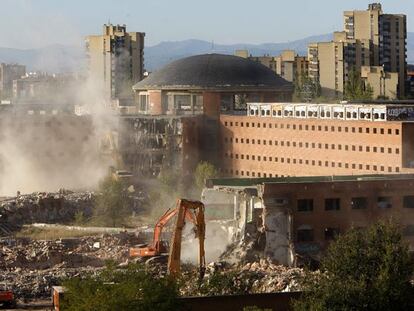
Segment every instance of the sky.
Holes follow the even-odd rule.
[[[0,37],[0,47],[5,47],[26,49],[42,47],[53,44],[80,46],[84,45],[84,37],[91,34],[101,34],[103,23],[126,24],[129,31],[138,31],[146,33],[145,45],[151,46],[164,41],[176,41],[188,39],[200,39],[221,44],[248,43],[252,44],[286,42],[304,38],[308,36],[330,33],[337,30],[342,30],[342,11],[356,9],[365,10],[372,1],[360,0],[249,0],[87,0],[0,0],[1,10],[0,27],[2,31]],[[382,0],[383,12],[406,14],[408,31],[414,31],[414,0]]]

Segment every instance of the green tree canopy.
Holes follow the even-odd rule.
[[[180,309],[177,299],[178,295],[178,289],[176,283],[169,278],[164,278],[156,277],[146,272],[142,266],[131,264],[126,269],[122,270],[116,269],[110,265],[98,276],[93,276],[79,277],[68,280],[63,284],[66,290],[62,303],[62,310],[71,311],[111,311],[115,310],[120,311],[134,310],[141,311],[167,311]]]
[[[296,73],[295,72],[294,87],[294,91],[295,97],[301,101],[305,101],[310,102],[321,95],[321,87],[319,81],[313,79],[308,76],[303,72],[300,76]]]
[[[345,98],[349,100],[368,100],[372,99],[373,95],[373,88],[369,84],[365,85],[364,81],[361,78],[361,72],[354,68],[349,71],[348,78],[345,87]]]
[[[197,165],[194,177],[195,179],[196,184],[199,189],[202,189],[204,186],[205,180],[210,178],[214,178],[218,176],[218,172],[214,165],[210,163],[205,161],[202,161]]]
[[[305,283],[305,293],[302,299],[294,303],[294,310],[410,310],[413,306],[413,289],[410,282],[413,272],[413,263],[410,257],[407,246],[402,241],[402,237],[397,225],[390,223],[378,223],[366,230],[353,229],[341,236],[331,244],[322,262],[322,275],[310,277]]]
[[[113,179],[112,176],[107,176],[99,185],[99,194],[96,199],[95,206],[94,215],[103,225],[110,226],[118,226],[123,225],[124,220],[126,216],[130,213],[130,203],[127,189],[124,183],[120,180]]]

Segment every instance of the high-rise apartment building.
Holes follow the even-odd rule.
[[[289,82],[294,82],[297,78],[299,79],[303,74],[306,75],[308,74],[308,61],[306,57],[297,55],[294,50],[286,50],[282,51],[280,55],[276,56],[265,55],[261,56],[249,56],[248,50],[236,50],[235,55],[240,57],[247,58],[254,61],[258,62],[265,66],[269,68]]]
[[[369,5],[368,10],[364,11],[344,11],[344,25],[346,34],[348,39],[371,40],[370,46],[371,52],[370,56],[371,62],[371,66],[383,66],[386,72],[397,72],[399,77],[398,90],[398,95],[405,96],[405,91],[406,71],[407,67],[406,60],[406,40],[407,36],[406,21],[406,16],[402,14],[383,14],[382,7],[380,3],[374,3]]]
[[[339,96],[343,94],[346,82],[349,72],[352,68],[360,68],[369,64],[369,40],[363,40],[345,39],[345,32],[334,32],[334,41],[328,42],[311,43],[308,48],[309,73],[309,77],[319,81],[322,89],[322,93],[327,96]]]
[[[13,84],[13,80],[18,79],[25,75],[26,73],[26,67],[23,65],[13,64],[9,64],[1,63],[0,66],[0,94],[1,98],[11,98],[12,96]]]
[[[90,76],[107,98],[116,99],[132,96],[132,86],[143,78],[144,68],[144,63],[143,59],[144,51],[144,41],[145,33],[139,32],[126,32],[126,25],[105,25],[103,27],[103,34],[88,36],[86,40],[86,45],[89,57],[89,70]]]
[[[343,94],[350,70],[354,68],[360,71],[362,66],[384,67],[382,71],[388,73],[398,73],[398,82],[391,78],[388,83],[392,83],[396,85],[388,85],[389,90],[397,88],[397,92],[388,92],[387,97],[391,99],[404,96],[405,92],[406,70],[406,15],[383,14],[381,4],[374,3],[369,5],[368,11],[344,11],[344,31],[334,33],[334,38],[332,42],[323,42],[313,43],[308,46],[309,76],[319,81],[324,95],[331,96],[339,96]],[[378,81],[371,80],[374,91],[374,96],[385,96],[385,92],[378,87],[384,82],[384,75],[376,75]],[[373,73],[377,69],[372,69]]]

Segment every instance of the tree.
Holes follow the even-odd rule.
[[[197,166],[196,168],[195,175],[195,181],[198,188],[200,189],[204,188],[205,180],[210,178],[214,178],[218,176],[218,172],[214,166],[210,163],[205,161],[201,161]]]
[[[354,68],[349,71],[348,78],[345,87],[345,98],[349,100],[371,100],[373,96],[373,88],[369,84],[365,85],[364,81],[361,78],[361,73]]]
[[[62,303],[62,309],[69,311],[104,311],[117,310],[122,311],[127,310],[150,311],[155,310],[159,311],[180,310],[180,305],[177,299],[178,295],[178,288],[175,282],[169,278],[165,278],[155,277],[146,271],[142,266],[134,264],[130,264],[126,269],[120,270],[110,264],[102,273],[97,276],[76,277],[68,280],[63,283],[66,290]]]
[[[365,230],[352,229],[332,243],[322,261],[322,275],[310,277],[304,282],[305,292],[301,300],[294,302],[294,310],[408,310],[413,307],[413,290],[410,281],[413,271],[413,263],[408,251],[408,247],[402,241],[402,237],[397,225],[390,223],[378,223]]]
[[[130,205],[128,193],[126,188],[124,184],[121,180],[117,180],[108,175],[99,185],[99,190],[100,194],[98,195],[96,200],[94,213],[96,218],[103,224],[109,226],[117,226],[122,225],[122,223],[130,211]]]
[[[321,92],[321,87],[319,81],[318,81],[307,76],[303,71],[302,74],[299,76],[295,73],[294,90],[295,96],[302,101],[306,101],[309,102],[316,98],[320,96]]]

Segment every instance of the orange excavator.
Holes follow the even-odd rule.
[[[178,199],[175,208],[167,210],[161,217],[156,224],[154,230],[153,241],[149,246],[137,248],[131,248],[129,253],[131,257],[140,257],[146,259],[157,257],[167,253],[167,246],[165,242],[161,240],[161,234],[164,227],[176,214],[177,216],[176,223],[174,229],[169,249],[168,262],[168,273],[173,276],[180,274],[181,260],[181,254],[182,232],[186,222],[186,220],[194,223],[196,236],[199,240],[199,262],[200,278],[203,277],[205,269],[205,251],[204,247],[205,233],[204,204],[198,201],[192,201],[184,199]]]

